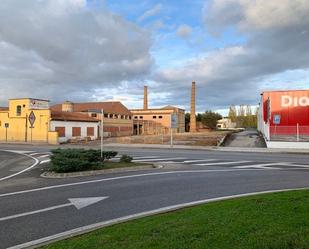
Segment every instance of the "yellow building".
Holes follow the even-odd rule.
[[[169,133],[172,125],[172,117],[175,116],[177,123],[174,125],[173,130],[174,132],[181,133],[185,132],[185,110],[177,107],[171,106],[170,105],[162,108],[148,108],[148,89],[146,85],[144,88],[144,109],[132,109],[131,112],[133,115],[134,127],[133,131],[134,135],[140,135],[165,134]]]
[[[58,136],[57,132],[53,132],[49,130],[49,127],[51,119],[51,112],[49,108],[49,101],[45,100],[28,98],[22,98],[18,99],[9,99],[9,108],[0,108],[0,141],[13,142],[46,142],[54,144],[58,142]]]

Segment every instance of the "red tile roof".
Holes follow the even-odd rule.
[[[51,111],[51,119],[55,121],[72,121],[89,122],[98,122],[98,120],[88,116],[88,114],[69,112],[55,111]]]
[[[7,107],[0,107],[0,111],[9,111],[9,108]]]
[[[86,112],[90,110],[94,110],[101,111],[102,108],[104,111],[104,113],[115,114],[128,115],[132,115],[132,114],[121,102],[115,101],[117,102],[93,102],[77,103],[73,103],[73,112]],[[51,105],[51,110],[57,111],[61,111],[62,109],[62,104],[57,104],[52,106]]]

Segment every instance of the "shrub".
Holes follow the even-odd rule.
[[[120,162],[128,163],[132,162],[133,158],[133,157],[126,155],[122,155],[120,159]]]
[[[90,149],[91,150],[78,149],[57,149],[52,151],[51,162],[51,170],[60,173],[79,171],[82,171],[91,169],[95,169],[103,165],[105,159],[110,159],[116,156],[118,152],[110,151],[103,151],[103,155],[102,159],[100,150],[96,150]]]

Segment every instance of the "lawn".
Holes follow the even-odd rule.
[[[164,214],[148,217],[100,229],[90,233],[65,240],[43,247],[48,249],[59,248],[65,249],[69,248],[84,249],[88,248],[133,249],[141,248],[145,249],[152,248],[172,249],[191,248],[196,249],[200,248],[237,249],[298,249],[309,248],[309,191],[302,190],[279,193],[261,195],[211,203]]]

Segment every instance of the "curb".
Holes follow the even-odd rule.
[[[40,177],[46,178],[50,178],[54,179],[59,178],[69,178],[80,177],[93,176],[111,173],[118,173],[133,172],[141,170],[161,169],[164,166],[160,165],[152,164],[154,165],[145,166],[141,166],[129,167],[121,168],[109,169],[95,170],[78,172],[64,173],[58,173],[46,171],[41,174]]]

